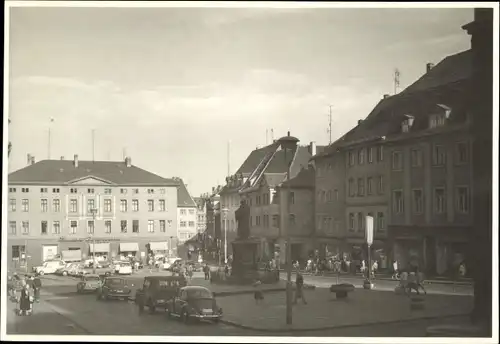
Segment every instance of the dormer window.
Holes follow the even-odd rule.
[[[410,115],[405,115],[405,119],[402,123],[402,132],[405,133],[409,132],[414,122],[414,117]]]
[[[431,129],[434,128],[442,126],[445,124],[446,114],[436,114],[430,116],[430,121],[429,126]]]

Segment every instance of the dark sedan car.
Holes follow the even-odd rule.
[[[100,300],[118,299],[125,300],[129,299],[131,293],[131,289],[126,280],[122,278],[116,277],[105,277],[102,282],[100,287],[97,291],[97,299]],[[134,287],[133,283],[131,286]]]
[[[207,321],[218,322],[222,315],[222,308],[218,307],[212,292],[206,288],[198,286],[187,286],[180,289],[177,297],[168,301],[166,310],[168,316],[179,318],[186,323],[193,320],[200,321]]]

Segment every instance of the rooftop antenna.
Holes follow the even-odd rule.
[[[400,86],[400,71],[396,68],[394,72],[394,94],[397,94],[398,90]]]
[[[329,105],[329,126],[327,130],[327,131],[329,135],[329,144],[333,143],[332,142],[332,105]]]

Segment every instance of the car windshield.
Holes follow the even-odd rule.
[[[109,285],[114,286],[120,286],[124,285],[125,281],[122,279],[107,279],[106,283]]]
[[[100,278],[97,276],[87,276],[86,279],[88,281],[98,281]]]
[[[121,267],[128,267],[132,266],[128,263],[121,263],[121,265],[120,263]]]
[[[201,298],[213,298],[212,293],[206,289],[197,289],[193,290],[188,290],[188,298],[196,299]]]

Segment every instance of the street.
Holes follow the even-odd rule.
[[[424,336],[426,327],[432,324],[461,320],[452,318],[436,320],[418,320],[393,324],[346,327],[328,330],[312,331],[294,331],[268,332],[247,330],[223,323],[215,324],[210,323],[186,325],[174,319],[167,319],[163,313],[151,314],[147,312],[139,313],[133,301],[97,301],[94,294],[81,295],[76,293],[77,279],[69,277],[43,276],[42,302],[34,306],[34,314],[29,317],[16,317],[13,312],[14,304],[8,303],[7,332],[11,334],[32,334],[47,335],[51,334],[82,335],[119,335],[128,336],[132,335],[193,336],[324,336]],[[331,284],[331,277],[308,276],[305,282],[321,286]],[[191,284],[196,285],[207,285],[200,273],[196,273]],[[131,276],[125,277],[137,287],[142,281],[144,274],[140,276]],[[227,297],[217,299],[222,303],[230,301]],[[396,282],[384,281],[384,285],[389,287]],[[315,308],[306,308],[314,312]],[[438,287],[445,289],[450,287]]]

